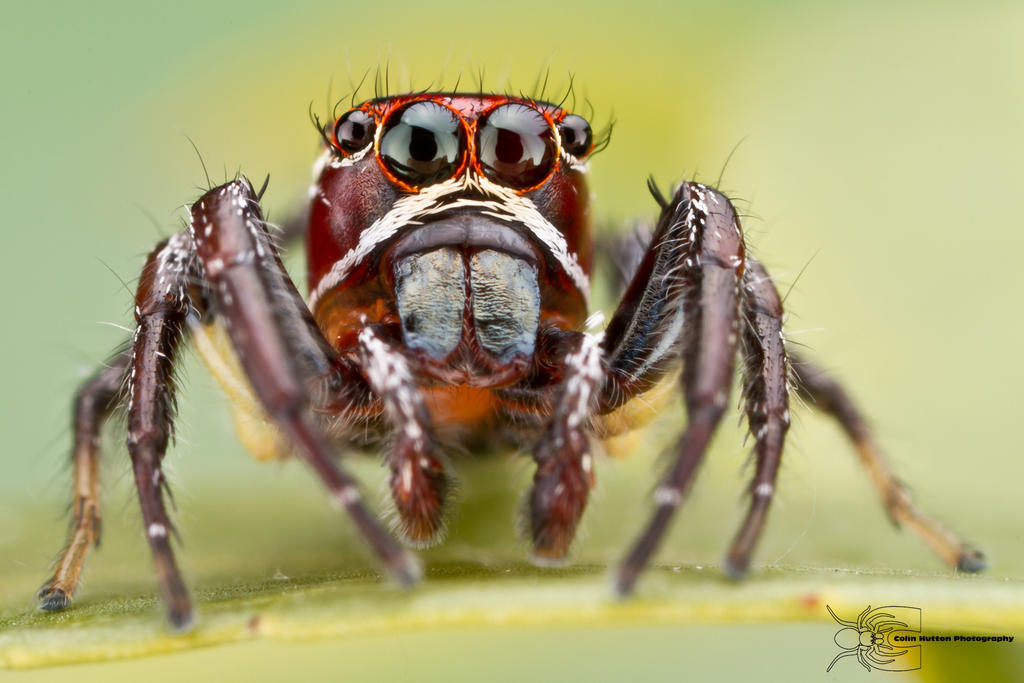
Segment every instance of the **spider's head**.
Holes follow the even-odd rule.
[[[325,129],[326,148],[315,169],[308,246],[311,307],[325,328],[343,330],[355,327],[335,318],[400,323],[408,344],[439,361],[455,348],[465,326],[476,331],[478,346],[497,362],[531,353],[536,328],[556,317],[563,327],[577,326],[585,316],[592,253],[585,159],[594,147],[590,126],[584,119],[551,104],[500,95],[422,93],[375,99],[349,110]],[[476,322],[462,323],[464,302],[490,299],[501,310],[477,311]],[[509,295],[489,297],[485,279],[500,278]],[[480,323],[488,315],[501,317],[500,324]]]

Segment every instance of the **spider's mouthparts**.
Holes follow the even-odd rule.
[[[541,300],[539,266],[542,257],[537,247],[512,227],[495,218],[477,213],[450,215],[414,229],[394,244],[386,256],[393,282],[396,305],[406,346],[420,354],[428,373],[451,383],[468,383],[480,386],[511,382],[527,370],[527,359],[533,354],[539,324]]]
[[[489,374],[490,359],[479,357],[482,350],[501,366],[517,356],[529,356],[533,352],[540,316],[540,294],[537,267],[529,261],[492,248],[477,248],[469,253],[451,246],[441,246],[394,260],[395,295],[405,341],[410,348],[420,350],[435,361],[442,362],[455,354],[475,359],[472,374]]]
[[[472,248],[496,250],[536,265],[542,260],[537,248],[517,231],[505,223],[476,213],[454,215],[427,223],[404,236],[392,246],[389,257],[393,264],[411,254],[428,251],[440,247],[461,247],[464,252]]]

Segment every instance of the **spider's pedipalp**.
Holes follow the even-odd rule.
[[[576,333],[569,351],[560,359],[564,367],[564,377],[554,400],[551,419],[531,453],[537,465],[529,497],[527,514],[536,559],[543,563],[558,562],[566,556],[594,483],[593,460],[587,431],[592,410],[604,378],[603,357],[599,336],[583,333]]]
[[[374,392],[380,399],[394,427],[395,439],[388,461],[391,471],[389,484],[400,522],[401,533],[413,545],[424,545],[436,540],[442,530],[447,496],[451,486],[442,464],[430,417],[405,357],[380,326],[366,326],[359,335],[360,363]]]

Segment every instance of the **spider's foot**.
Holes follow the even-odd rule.
[[[624,599],[630,597],[635,588],[636,582],[639,576],[639,569],[624,564],[617,569],[614,575],[612,588],[615,596],[620,599]]]
[[[722,569],[725,576],[729,580],[737,582],[745,579],[749,571],[749,558],[740,558],[726,557],[723,563]]]
[[[987,569],[988,565],[984,555],[979,551],[968,546],[964,546],[958,559],[956,568],[960,571],[971,573],[977,573]]]
[[[390,575],[395,582],[403,588],[409,588],[416,584],[422,577],[423,571],[420,563],[416,556],[411,553],[406,552],[402,552],[389,564],[388,569]]]
[[[195,613],[190,604],[182,607],[175,607],[173,606],[168,609],[168,618],[173,632],[177,634],[182,634],[191,631],[196,622]]]
[[[48,586],[40,590],[38,597],[40,601],[36,609],[47,611],[59,611],[64,609],[70,604],[71,600],[70,595],[62,589]]]

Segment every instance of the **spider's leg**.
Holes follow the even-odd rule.
[[[166,484],[160,467],[173,429],[174,409],[174,386],[172,376],[176,354],[184,335],[186,317],[193,312],[193,298],[190,294],[190,285],[196,277],[195,256],[190,235],[183,232],[171,236],[151,254],[143,270],[136,296],[135,311],[137,326],[133,337],[128,379],[127,441],[145,528],[161,589],[172,625],[179,629],[186,628],[192,620],[191,602],[177,566],[170,543],[170,534],[173,529],[164,505],[163,494]]]
[[[450,485],[439,457],[428,410],[405,357],[382,326],[366,326],[358,336],[360,360],[374,393],[379,396],[395,428],[395,440],[389,460],[391,472],[389,483],[404,537],[413,544],[422,544],[436,538],[442,528],[446,498]]]
[[[606,354],[608,373],[599,397],[598,414],[607,414],[650,390],[678,369],[681,351],[684,361],[692,360],[685,354],[694,352],[693,345],[700,346],[699,331],[702,324],[715,325],[727,318],[725,345],[718,349],[705,348],[703,352],[721,360],[729,349],[736,349],[736,284],[744,262],[744,248],[738,219],[729,200],[715,190],[696,183],[683,183],[662,212],[649,246],[638,264],[632,249],[623,249],[623,272],[633,271],[631,280],[606,329],[602,345]],[[718,310],[703,289],[716,289],[722,279],[734,284],[729,293],[719,295],[728,300],[729,311]]]
[[[280,232],[278,236],[279,241],[286,244],[300,240],[304,237],[307,231],[309,218],[308,206],[304,204],[302,210],[293,212],[284,219],[279,226]]]
[[[646,221],[637,221],[631,224],[618,229],[610,227],[603,230],[599,229],[595,235],[595,257],[602,260],[601,266],[609,273],[612,290],[617,295],[621,295],[626,286],[631,281],[645,256],[653,233],[653,224]]]
[[[101,526],[98,492],[100,445],[102,427],[106,419],[116,406],[121,395],[121,389],[131,355],[127,350],[113,356],[107,365],[96,372],[91,378],[81,385],[75,395],[73,411],[73,447],[72,451],[73,481],[72,526],[68,541],[56,564],[54,574],[39,591],[39,609],[60,610],[67,606],[77,585],[89,546],[99,543]]]
[[[835,418],[854,444],[861,462],[882,498],[890,519],[896,526],[905,525],[919,535],[948,564],[962,571],[977,572],[985,569],[986,563],[982,554],[939,522],[917,508],[904,484],[895,476],[887,459],[875,440],[859,409],[841,385],[811,361],[801,356],[791,355],[796,389],[807,401]]]
[[[303,202],[300,206],[294,207],[286,213],[282,219],[268,223],[274,243],[280,248],[285,248],[294,244],[298,245],[304,238],[308,230],[309,214],[309,203]]]
[[[744,245],[737,214],[725,196],[697,183],[684,183],[663,211],[653,242],[606,331],[604,344],[610,366],[599,401],[599,412],[608,412],[655,385],[678,365],[680,350],[683,362],[682,385],[689,424],[677,445],[673,465],[655,492],[656,512],[618,571],[616,588],[622,595],[631,591],[638,576],[660,542],[676,509],[682,502],[713,433],[726,408],[734,370],[738,323],[739,283],[744,261]]]
[[[859,661],[860,657],[858,651],[858,647],[856,646],[848,650],[845,650],[836,655],[836,656],[829,665],[826,670],[826,672],[830,672],[831,670],[840,659],[850,656],[857,656]],[[870,667],[868,669],[870,672]]]
[[[593,463],[587,431],[593,406],[604,377],[599,337],[583,333],[570,333],[567,351],[561,356],[562,382],[554,395],[552,416],[532,451],[537,466],[529,499],[528,520],[536,558],[547,562],[560,560],[565,556],[573,539],[593,484]]]
[[[841,625],[856,629],[860,629],[859,628],[858,622],[847,621],[839,618],[827,603],[826,606],[827,610],[835,621]]]
[[[416,562],[387,533],[367,509],[355,480],[336,463],[331,446],[311,412],[306,394],[309,382],[303,371],[327,372],[329,345],[316,330],[309,313],[297,295],[274,250],[251,185],[246,180],[238,180],[210,191],[193,205],[190,229],[218,314],[222,317],[240,364],[262,408],[303,459],[312,466],[331,493],[334,501],[345,509],[392,575],[402,584],[413,583],[420,574]],[[336,356],[334,373],[341,373],[351,386],[364,383],[352,364]]]
[[[171,621],[176,628],[185,628],[190,622],[192,613],[190,601],[176,564],[169,540],[172,527],[163,503],[163,492],[166,486],[161,469],[161,462],[171,435],[174,409],[174,389],[172,375],[176,353],[184,335],[186,317],[195,310],[191,286],[197,275],[191,237],[186,233],[179,233],[160,243],[150,255],[142,272],[135,300],[136,329],[128,351],[118,356],[110,368],[101,372],[87,387],[76,403],[76,451],[76,483],[84,487],[82,493],[95,504],[97,442],[100,424],[120,393],[121,379],[127,371],[127,444],[134,472],[142,514],[159,581]],[[70,589],[84,559],[84,548],[75,547],[78,524],[74,537],[58,569],[57,581],[71,579]],[[55,609],[65,606],[71,592],[65,592],[63,601],[57,590],[64,591],[65,587],[53,584],[40,607]],[[60,573],[66,559],[69,574],[63,578]]]
[[[726,556],[725,569],[730,576],[738,578],[746,572],[752,554],[761,534],[772,498],[786,434],[790,423],[787,380],[787,360],[782,331],[783,313],[781,301],[769,275],[760,263],[748,256],[742,284],[742,306],[744,321],[741,337],[745,361],[745,407],[750,430],[754,436],[756,469],[749,490],[751,499],[747,514]]]

